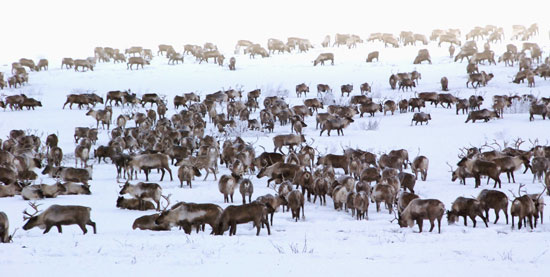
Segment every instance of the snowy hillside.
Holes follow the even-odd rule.
[[[261,272],[268,275],[330,276],[352,274],[379,274],[425,276],[457,276],[467,274],[494,276],[545,276],[550,273],[550,235],[549,208],[545,206],[545,222],[534,229],[511,229],[502,216],[496,225],[492,213],[488,229],[479,221],[475,230],[470,222],[466,228],[461,221],[449,226],[444,216],[441,234],[428,231],[428,221],[424,222],[424,231],[418,234],[418,227],[400,228],[384,207],[378,214],[374,204],[369,205],[368,220],[357,221],[350,213],[334,210],[332,199],[327,197],[327,206],[309,202],[305,203],[305,220],[293,221],[290,212],[276,212],[270,237],[263,228],[258,237],[252,224],[239,225],[236,236],[212,236],[208,225],[205,232],[187,234],[176,228],[166,232],[132,230],[132,223],[137,218],[154,212],[121,210],[115,207],[120,185],[117,181],[115,166],[93,160],[92,194],[39,200],[42,210],[53,204],[88,206],[92,208],[91,217],[97,224],[97,232],[84,235],[77,225],[64,227],[62,235],[54,229],[44,236],[39,228],[23,231],[22,211],[29,206],[20,196],[0,198],[0,210],[8,215],[11,229],[19,228],[11,244],[0,244],[0,272],[7,276],[27,276],[55,271],[60,277],[75,273],[84,276],[131,274],[143,275],[162,274],[250,275]],[[486,98],[482,108],[491,108],[493,95],[532,94],[538,97],[550,97],[550,81],[537,77],[535,88],[511,82],[518,70],[517,66],[481,65],[479,69],[496,75],[487,85],[478,89],[466,88],[466,62],[454,62],[448,52],[448,44],[438,48],[437,43],[386,49],[381,42],[358,44],[356,49],[319,47],[320,40],[311,38],[315,48],[306,53],[275,54],[268,58],[251,59],[246,55],[238,54],[236,72],[212,63],[200,64],[187,54],[184,64],[168,65],[166,58],[157,56],[142,70],[126,70],[126,64],[100,63],[90,72],[60,69],[59,59],[51,60],[49,71],[31,72],[29,84],[20,88],[0,90],[4,96],[22,93],[40,100],[43,106],[31,111],[0,111],[0,137],[6,139],[12,129],[28,130],[44,138],[49,134],[56,133],[65,155],[63,166],[74,166],[74,127],[95,127],[95,119],[86,115],[87,109],[61,109],[69,93],[90,91],[104,97],[108,91],[129,89],[138,94],[157,93],[169,99],[168,118],[177,112],[172,103],[174,96],[193,91],[203,96],[224,89],[242,87],[245,93],[256,88],[261,88],[260,106],[266,96],[283,95],[290,105],[301,105],[305,97],[297,98],[294,90],[297,83],[309,84],[311,92],[306,98],[316,97],[316,84],[323,83],[332,86],[335,103],[347,103],[349,97],[340,97],[340,85],[354,84],[352,95],[358,95],[360,83],[371,83],[374,101],[407,99],[421,92],[441,92],[440,79],[445,75],[449,80],[449,92],[463,99],[475,94]],[[483,178],[481,188],[474,188],[474,179],[468,179],[465,186],[451,180],[448,164],[456,165],[461,147],[480,146],[487,142],[510,142],[519,137],[527,142],[520,148],[529,149],[529,139],[548,143],[550,123],[537,116],[531,123],[526,109],[516,114],[507,109],[502,119],[464,124],[467,115],[455,115],[455,108],[447,109],[426,104],[422,111],[430,113],[432,118],[428,125],[411,126],[412,112],[359,117],[339,136],[333,131],[329,137],[315,129],[315,116],[306,118],[305,136],[321,154],[342,154],[343,148],[351,147],[369,151],[379,155],[394,149],[407,149],[411,160],[418,155],[428,156],[430,163],[427,181],[417,180],[415,190],[420,197],[440,199],[448,210],[457,196],[476,197],[483,188],[493,188]],[[164,195],[171,194],[172,204],[181,201],[216,204],[226,208],[213,176],[196,178],[192,189],[179,187],[176,165],[171,167],[175,180],[159,182],[160,176],[154,170],[149,179],[161,185]],[[274,133],[251,131],[243,133],[243,139],[254,144],[256,155],[273,149],[273,135],[290,134],[290,125],[282,126],[276,123]],[[402,92],[390,89],[388,79],[391,73],[419,71],[423,75],[414,91]],[[525,183],[528,193],[541,193],[543,185],[533,181],[532,173],[521,174],[518,170],[515,185],[502,174],[502,192],[513,198],[509,190],[517,191],[519,183]],[[266,187],[267,178],[250,177],[254,185],[253,198],[276,191]],[[418,49],[429,48],[433,64],[412,65]],[[312,61],[323,52],[334,52],[335,65],[313,66]],[[547,57],[550,49],[545,29],[533,40],[543,47],[543,57]],[[99,139],[93,149],[109,142],[111,132],[100,128]],[[490,46],[498,57],[506,50],[507,40]],[[368,52],[380,50],[380,62],[365,63]],[[128,108],[113,107],[113,120],[122,113],[131,112]],[[40,174],[37,183],[53,184],[56,180]],[[0,71],[10,76],[11,65],[1,65]],[[206,133],[218,134],[210,122],[205,129]],[[233,56],[233,48],[221,49],[227,58]],[[365,130],[370,121],[379,125],[376,130]],[[222,164],[217,176],[230,173]],[[242,203],[237,189],[234,204]],[[145,181],[144,174],[138,174],[138,181]],[[183,45],[174,45],[177,51],[183,51]],[[259,110],[250,116],[259,119]],[[520,41],[511,41],[521,48]],[[482,41],[477,48],[483,49]]]

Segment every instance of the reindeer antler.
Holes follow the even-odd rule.
[[[170,205],[170,198],[172,195],[173,194],[169,194],[166,196],[162,195],[160,196],[166,200],[166,206],[163,207],[162,212],[165,212],[168,208]]]
[[[496,139],[493,139],[493,143],[490,143],[497,146],[498,146],[499,150],[500,151],[501,151],[503,147],[498,143]]]
[[[509,189],[508,191],[510,191],[510,192],[514,197],[515,198],[521,197],[522,188],[525,187],[525,184],[520,183],[518,189],[518,195],[516,196],[513,191]],[[527,193],[525,192],[527,191],[523,190],[524,193]]]
[[[395,211],[396,210],[393,210],[394,218],[395,219],[390,220],[390,223],[392,223],[396,220],[398,220],[398,217]]]
[[[23,212],[24,216],[23,217],[24,220],[27,220],[35,216],[40,212],[38,209],[38,207],[42,204],[36,204],[36,202],[29,202],[29,206],[35,210],[36,211],[32,214],[28,213],[26,209]]]
[[[453,168],[451,164],[448,163],[450,162],[446,162],[446,164],[450,167],[451,171],[449,172],[454,172]]]
[[[520,145],[525,142],[525,141],[518,137],[514,142],[514,147],[515,149],[519,149]]]

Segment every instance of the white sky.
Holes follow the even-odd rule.
[[[33,58],[44,57],[48,58],[61,56],[82,57],[91,56],[94,46],[110,46],[121,49],[134,45],[149,47],[156,51],[156,45],[163,43],[173,44],[179,51],[184,43],[201,43],[211,41],[222,46],[222,50],[230,51],[238,39],[248,39],[265,44],[268,37],[284,39],[289,36],[299,36],[308,38],[314,43],[320,42],[325,34],[333,36],[335,32],[354,33],[364,37],[373,32],[396,32],[407,30],[427,34],[433,29],[450,27],[469,28],[478,25],[492,24],[504,27],[509,33],[513,24],[529,25],[537,21],[542,30],[546,30],[550,23],[548,16],[548,4],[543,1],[518,2],[514,1],[482,1],[478,0],[442,1],[411,0],[407,1],[354,1],[350,0],[312,1],[285,0],[271,1],[258,0],[208,1],[187,1],[155,0],[151,1],[129,0],[13,0],[2,3],[2,42],[0,46],[0,62],[5,63],[24,57]]]

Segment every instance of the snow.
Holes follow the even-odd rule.
[[[252,224],[239,225],[236,236],[210,236],[209,232],[187,235],[175,228],[169,232],[138,231],[130,229],[135,218],[154,212],[120,210],[114,206],[119,190],[114,165],[95,162],[90,196],[64,196],[40,201],[42,210],[53,204],[90,206],[93,220],[97,223],[98,233],[83,235],[78,226],[65,226],[63,235],[53,231],[45,235],[37,228],[28,231],[18,230],[13,243],[0,245],[0,271],[11,276],[20,276],[53,270],[61,276],[77,273],[83,276],[126,274],[146,275],[178,272],[233,276],[261,272],[268,275],[334,275],[361,273],[456,276],[471,273],[489,276],[528,275],[541,276],[550,273],[550,240],[548,222],[533,229],[512,230],[502,216],[497,225],[489,223],[489,228],[447,224],[444,218],[441,234],[427,232],[428,221],[424,223],[424,232],[419,234],[418,227],[400,229],[386,209],[377,214],[374,203],[369,206],[369,221],[356,221],[349,213],[334,210],[330,198],[326,206],[306,202],[304,220],[293,222],[290,212],[276,212],[271,237],[264,228],[257,238]],[[11,129],[27,129],[40,135],[57,133],[64,153],[71,155],[74,150],[73,132],[75,127],[95,127],[95,120],[85,115],[85,110],[62,108],[66,95],[75,91],[94,91],[105,98],[106,91],[129,89],[139,94],[154,92],[165,95],[170,102],[168,116],[175,112],[171,102],[174,96],[193,91],[205,94],[242,85],[245,91],[262,88],[262,98],[277,90],[288,90],[287,98],[293,106],[303,102],[294,95],[295,85],[304,82],[310,85],[311,92],[307,97],[315,97],[317,83],[327,83],[332,87],[337,101],[347,101],[339,96],[339,85],[350,83],[354,85],[353,95],[358,95],[360,83],[370,82],[377,100],[411,98],[415,93],[391,91],[387,80],[391,73],[417,70],[423,75],[415,92],[440,91],[439,79],[448,76],[450,92],[463,98],[476,94],[485,95],[484,107],[490,108],[491,95],[515,93],[549,97],[550,82],[536,77],[536,88],[510,83],[517,70],[500,64],[479,68],[496,75],[487,86],[476,90],[466,87],[466,63],[453,62],[448,56],[447,45],[440,48],[433,41],[427,46],[386,48],[380,43],[359,44],[356,49],[338,48],[322,49],[318,47],[308,53],[276,55],[265,59],[237,55],[237,71],[211,64],[198,64],[188,55],[183,65],[167,65],[167,58],[157,57],[143,70],[128,71],[125,64],[99,63],[92,73],[58,69],[58,60],[50,59],[50,70],[30,74],[30,84],[20,88],[0,91],[7,95],[22,93],[41,100],[44,107],[31,111],[0,111],[0,137],[6,137]],[[377,130],[365,131],[364,127],[373,118],[356,116],[353,123],[344,131],[345,136],[319,136],[314,117],[307,118],[306,136],[323,153],[342,153],[342,147],[356,147],[378,153],[403,148],[408,150],[411,159],[420,154],[431,159],[427,182],[417,181],[415,191],[423,198],[439,198],[449,209],[454,198],[476,196],[482,188],[492,188],[483,179],[481,188],[475,189],[471,178],[466,186],[451,182],[447,163],[456,164],[460,147],[519,138],[540,140],[543,144],[548,138],[548,122],[538,117],[531,123],[527,113],[504,114],[504,118],[485,123],[465,124],[466,115],[456,115],[455,110],[427,105],[423,111],[431,113],[433,119],[426,125],[411,126],[412,113],[389,115],[376,114],[374,119],[380,122]],[[176,167],[172,166],[174,181],[159,182],[165,194],[172,194],[172,201],[188,201],[226,206],[211,175],[206,182],[200,177],[193,182],[193,189],[179,187]],[[23,226],[21,212],[29,206],[20,196],[0,199],[0,209],[9,215],[11,230]],[[290,126],[277,126],[273,134],[250,132],[243,134],[244,139],[255,144],[256,154],[262,153],[261,145],[271,151],[273,135],[290,133]],[[516,182],[525,183],[528,193],[541,192],[542,184],[532,182],[532,175],[516,173]],[[313,67],[312,62],[321,52],[334,52],[335,65]],[[418,49],[429,48],[433,64],[412,65]],[[254,185],[254,198],[275,191],[265,187],[266,179],[251,177]],[[519,184],[510,184],[502,174],[502,191],[512,197],[509,189],[516,191]],[[364,63],[368,52],[380,50],[380,62]],[[100,130],[100,139],[94,147],[107,144],[109,138],[107,130]],[[491,46],[497,55],[504,53],[507,42]],[[548,40],[541,35],[535,38],[548,54]],[[129,110],[115,107],[113,118]],[[50,184],[55,180],[40,175],[40,181]],[[233,48],[222,49],[228,59],[232,54]],[[152,173],[149,180],[157,182],[161,175]],[[63,164],[71,167],[75,160],[65,159]],[[217,178],[229,172],[223,165]],[[8,75],[10,68],[5,64],[0,70]],[[237,205],[241,198],[237,191],[234,197]],[[311,38],[313,43],[319,43],[322,38]],[[215,128],[208,124],[207,132]]]

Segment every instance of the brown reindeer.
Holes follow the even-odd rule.
[[[423,112],[416,112],[416,114],[415,112],[411,121],[411,127],[414,121],[415,125],[416,125],[420,122],[421,126],[425,121],[427,125],[431,119],[431,115]]]
[[[160,211],[160,200],[162,192],[162,188],[158,184],[154,183],[148,183],[140,182],[135,185],[131,185],[128,181],[121,187],[120,195],[129,194],[135,198],[139,200],[140,208],[145,208],[145,204],[146,200],[150,200],[154,201],[157,205],[157,210]]]
[[[480,207],[485,211],[485,217],[488,222],[489,220],[489,213],[488,213],[490,209],[494,209],[496,218],[494,224],[498,223],[499,215],[501,209],[504,213],[506,218],[506,224],[508,224],[508,197],[502,192],[495,190],[491,190],[483,189],[479,194],[477,198],[480,203]]]
[[[81,59],[78,59],[74,60],[74,65],[75,71],[78,71],[78,68],[81,67],[82,69],[86,68],[86,70],[90,70],[93,71],[93,69],[94,65],[87,60]]]
[[[304,135],[295,135],[291,134],[289,135],[278,135],[274,137],[273,138],[273,142],[275,147],[274,150],[275,153],[278,149],[283,155],[282,148],[284,146],[289,146],[291,152],[292,150],[293,152],[294,146],[295,146],[305,142],[305,139]]]
[[[467,217],[469,217],[473,222],[474,229],[476,226],[476,221],[475,219],[478,215],[482,219],[486,226],[488,227],[486,218],[483,215],[483,210],[479,200],[471,198],[459,197],[452,203],[451,210],[447,210],[447,215],[448,223],[451,224],[457,222],[460,216],[464,217],[464,225],[467,226]]]
[[[142,70],[144,67],[144,65],[149,65],[150,63],[150,61],[142,57],[130,57],[128,60],[127,65],[127,69],[133,70],[133,65],[136,65],[136,69],[138,69],[141,64]]]
[[[470,111],[468,115],[467,120],[464,122],[466,123],[471,120],[473,124],[477,120],[484,120],[484,122],[488,122],[491,119],[495,118],[499,118],[499,114],[495,111],[491,111],[487,109],[481,109],[483,110],[475,111]]]
[[[148,201],[142,201],[138,199],[125,199],[124,197],[120,196],[117,199],[116,206],[117,208],[133,210],[138,210],[142,211],[149,210],[155,210],[155,206],[152,202]]]
[[[416,178],[418,178],[418,172],[420,172],[422,181],[426,181],[428,168],[429,166],[429,161],[427,157],[423,156],[417,156],[413,161],[411,165],[411,168],[414,173]]]
[[[236,206],[228,206],[222,213],[219,218],[216,228],[216,235],[223,235],[223,233],[229,229],[229,235],[236,235],[237,228],[237,224],[241,224],[246,223],[252,221],[257,229],[256,235],[258,236],[260,232],[262,225],[265,224],[267,228],[268,234],[270,236],[270,228],[269,223],[267,219],[268,209],[265,204],[259,203],[253,202],[253,203]]]
[[[286,199],[288,207],[291,210],[292,214],[292,220],[293,218],[297,222],[300,216],[300,208],[302,211],[302,219],[305,219],[305,212],[304,205],[305,199],[304,201],[304,196],[301,191],[297,190],[292,190],[286,195]]]
[[[521,188],[525,185],[520,185],[518,189],[518,196],[516,196],[511,191],[515,198],[512,202],[510,213],[512,217],[512,228],[514,228],[514,217],[518,217],[518,230],[522,228],[522,223],[527,219],[532,230],[533,228],[533,217],[535,217],[535,229],[536,227],[536,219],[538,216],[535,204],[530,196],[526,194],[521,197]]]
[[[148,215],[142,216],[136,219],[133,224],[132,227],[133,230],[138,229],[142,230],[163,231],[169,231],[171,227],[167,224],[156,224],[155,222],[158,218],[161,215],[157,214],[152,214],[154,215]]]
[[[88,167],[83,169],[82,168],[60,167],[54,167],[50,165],[46,165],[41,174],[49,174],[50,177],[63,179],[63,181],[78,182],[83,184],[88,185],[88,181],[92,179],[92,168]]]
[[[393,212],[393,204],[395,201],[396,196],[396,192],[393,186],[385,184],[383,182],[375,185],[370,196],[372,203],[376,203],[376,208],[377,212],[380,212],[380,202],[384,202],[390,214]]]
[[[201,175],[200,171],[195,167],[184,165],[183,165],[179,167],[178,172],[178,177],[180,181],[180,187],[184,188],[183,187],[184,180],[191,189],[192,187],[191,181],[194,179],[194,176],[200,177]]]
[[[78,225],[85,235],[87,232],[86,225],[92,226],[95,234],[96,234],[96,223],[90,220],[90,214],[91,208],[82,206],[72,206],[52,205],[43,212],[39,214],[38,207],[36,204],[31,203],[31,207],[37,211],[32,215],[24,211],[24,220],[28,220],[23,227],[23,230],[28,230],[38,226],[41,229],[45,229],[44,234],[49,232],[52,227],[56,226],[59,233],[62,233],[62,225]]]
[[[151,169],[160,169],[162,174],[160,180],[161,182],[163,179],[165,174],[165,170],[169,172],[171,181],[173,180],[172,176],[172,172],[169,166],[170,157],[168,155],[157,153],[159,154],[144,154],[133,156],[129,162],[128,166],[131,171],[130,176],[130,180],[135,173],[135,178],[137,178],[137,172],[143,170],[146,177],[146,181],[148,181],[148,176]]]
[[[428,219],[430,222],[430,232],[434,229],[435,225],[436,218],[438,222],[438,234],[441,230],[441,220],[445,212],[445,208],[444,204],[440,201],[435,199],[413,199],[402,212],[398,214],[398,222],[401,227],[413,227],[415,220],[419,228],[419,232],[422,233],[423,219]]]
[[[62,70],[64,65],[66,69],[69,69],[73,67],[74,65],[74,60],[71,58],[63,58],[62,60],[61,69],[62,67]]]
[[[334,54],[332,53],[321,53],[313,62],[314,66],[315,66],[318,64],[324,65],[324,62],[328,60],[332,61],[331,62],[331,65],[334,65]]]
[[[259,172],[256,177],[259,178],[265,177],[269,177],[267,184],[268,187],[271,181],[276,180],[277,183],[281,183],[284,180],[293,180],[302,167],[298,165],[279,162],[275,163],[275,164],[262,168]]]
[[[379,59],[379,51],[372,51],[374,52],[370,52],[367,57],[366,62],[368,63],[373,62],[374,59],[376,59],[378,63]]]
[[[191,234],[191,226],[197,226],[197,233],[199,229],[198,226],[203,226],[207,224],[211,226],[213,235],[217,230],[218,219],[221,215],[223,210],[220,206],[213,204],[201,204],[180,202],[167,209],[163,210],[159,217],[155,220],[155,224],[162,225],[166,225],[170,227],[177,226],[182,226],[186,234]]]
[[[328,136],[330,136],[330,131],[336,128],[338,136],[339,134],[344,135],[343,129],[345,128],[355,121],[350,117],[346,117],[342,118],[339,117],[335,118],[330,118],[323,124],[322,124],[321,128],[320,137],[324,131],[327,130]]]
[[[411,201],[415,199],[419,199],[419,196],[413,193],[408,193],[410,192],[402,191],[397,200],[397,208],[399,213],[402,213],[403,211],[408,205]]]
[[[480,179],[482,175],[487,176],[495,181],[494,188],[496,188],[497,183],[501,188],[501,182],[499,176],[501,172],[501,168],[496,163],[482,160],[478,159],[470,159],[466,157],[461,159],[457,165],[460,166],[464,166],[467,171],[473,175],[476,181],[475,188],[479,187],[480,183]]]
[[[233,203],[233,196],[236,186],[237,188],[238,182],[238,178],[232,175],[222,175],[218,183],[218,187],[220,192],[224,195],[224,203],[229,203],[230,198],[231,199],[231,203]]]

